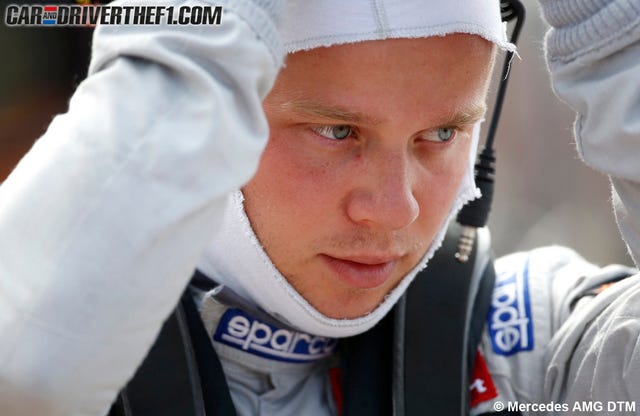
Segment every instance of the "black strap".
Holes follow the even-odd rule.
[[[393,326],[393,313],[390,313],[372,329],[362,334],[342,340],[340,345],[342,377],[342,387],[344,400],[343,407],[343,416],[387,416],[392,414],[391,392],[392,388],[392,362],[390,358],[392,354]]]
[[[407,415],[467,415],[469,410],[469,381],[475,355],[489,306],[495,275],[489,253],[480,253],[485,258],[478,258],[477,243],[467,263],[460,263],[455,258],[460,227],[453,223],[442,246],[424,271],[417,276],[408,291],[405,309],[404,342],[400,349],[404,352],[404,380],[403,399],[398,407]],[[487,265],[484,271],[473,270]],[[472,282],[473,277],[481,282]],[[475,283],[478,291],[473,290]]]
[[[178,307],[164,324],[156,341],[143,362],[132,379],[120,394],[109,415],[134,416],[178,416],[191,415],[204,416],[204,408],[202,404],[200,384],[197,371],[197,364],[189,346],[185,346],[185,342],[190,342],[188,334],[185,338],[186,326],[187,326],[182,308]]]
[[[196,308],[190,291],[186,290],[174,312],[164,324],[156,341],[133,378],[121,392],[110,411],[109,416],[199,416],[213,415],[235,416],[235,412],[221,364],[213,348]]]
[[[199,374],[204,395],[204,403],[207,415],[214,416],[235,416],[236,412],[230,395],[229,390],[220,360],[215,352],[211,341],[200,316],[196,308],[193,298],[189,290],[186,290],[182,297],[181,303],[184,309],[187,320],[195,354],[198,364]],[[189,415],[189,413],[183,413],[182,415]]]

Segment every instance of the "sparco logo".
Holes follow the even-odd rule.
[[[521,351],[532,350],[534,346],[533,331],[528,285],[529,266],[528,261],[523,268],[514,273],[503,273],[497,277],[488,318],[488,325],[493,348],[496,353],[502,355],[511,355]]]
[[[213,338],[218,342],[264,357],[280,361],[293,362],[307,362],[328,356],[332,353],[337,342],[335,339],[307,334],[278,328],[260,321],[237,309],[229,309],[223,314]]]

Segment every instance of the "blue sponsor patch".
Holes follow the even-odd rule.
[[[326,357],[333,353],[337,343],[336,339],[324,337],[278,328],[258,320],[238,309],[228,309],[222,316],[215,333],[213,339],[218,342],[243,351],[266,358],[283,362],[302,363],[309,362]]]
[[[528,351],[534,349],[533,327],[528,284],[529,274],[529,264],[528,259],[523,268],[515,272],[503,273],[497,276],[488,317],[488,328],[494,352],[500,355],[510,356],[521,351]]]

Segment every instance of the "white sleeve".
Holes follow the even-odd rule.
[[[96,29],[89,77],[76,90],[66,114],[57,117],[0,188],[0,408],[3,416],[104,415],[120,389],[134,373],[181,294],[206,243],[218,225],[226,194],[244,184],[254,173],[269,130],[260,103],[273,84],[283,57],[275,22],[280,8],[280,0],[246,0],[224,5],[221,25],[177,26],[107,26]],[[190,5],[215,5],[191,0]]]
[[[556,93],[577,111],[575,134],[580,155],[587,164],[600,171],[609,175],[613,188],[613,200],[618,224],[636,265],[640,264],[640,37],[640,4],[634,0],[613,0],[605,2],[598,0],[540,0],[544,17],[552,27],[546,39],[546,54]]]
[[[640,264],[640,4],[635,0],[540,0],[544,16],[552,27],[546,39],[547,58],[556,93],[577,111],[575,133],[580,155],[587,164],[609,176],[612,184],[613,201],[618,224],[636,265]],[[549,345],[544,391],[545,401],[564,402],[571,411],[579,403],[612,403],[635,404],[640,373],[640,356],[638,349],[638,339],[640,332],[640,276],[634,276],[609,288],[572,313]],[[611,414],[623,413],[621,408],[616,408]]]

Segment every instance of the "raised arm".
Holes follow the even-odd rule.
[[[2,415],[99,415],[105,413],[118,391],[133,374],[183,290],[204,247],[219,222],[227,193],[245,183],[253,174],[269,132],[260,104],[273,82],[283,59],[275,23],[279,14],[280,0],[188,2],[192,5],[223,6],[222,24],[207,26],[107,26],[96,29],[89,77],[77,88],[66,114],[58,116],[0,188],[0,408]]]
[[[540,0],[544,17],[552,27],[546,39],[546,54],[556,93],[576,111],[575,134],[580,155],[586,163],[596,169],[609,175],[613,186],[613,201],[619,227],[637,266],[640,261],[640,3],[629,0],[616,0],[604,2],[597,0]]]

